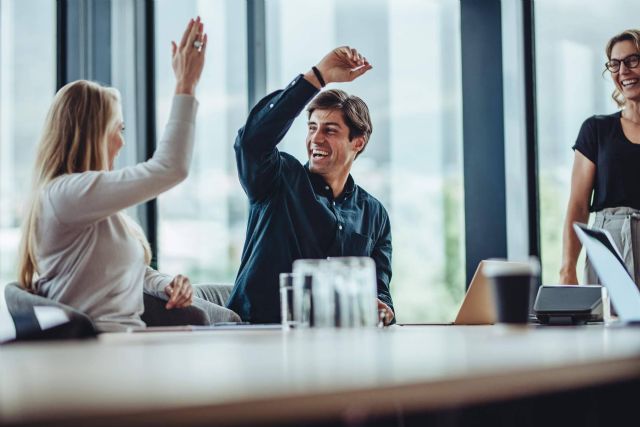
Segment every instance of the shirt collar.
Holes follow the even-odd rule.
[[[330,187],[326,182],[320,175],[313,173],[309,170],[309,166],[308,161],[304,166],[304,167],[309,177],[315,192],[320,194],[332,196],[332,191]],[[343,198],[349,196],[354,192],[355,188],[355,184],[354,180],[349,173],[342,196]]]

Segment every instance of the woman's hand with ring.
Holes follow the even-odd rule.
[[[203,34],[203,24],[198,16],[195,20],[190,20],[184,33],[179,45],[172,41],[172,65],[176,79],[176,94],[180,94],[195,95],[195,89],[197,85],[203,69],[206,49],[207,45],[207,34]]]

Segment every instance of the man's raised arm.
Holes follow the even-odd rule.
[[[244,127],[240,129],[234,145],[240,182],[252,202],[264,199],[278,183],[280,168],[280,158],[276,146],[284,137],[296,118],[321,87],[332,82],[349,82],[360,76],[372,68],[368,61],[354,49],[347,47],[340,47],[331,51],[314,67],[303,75],[299,75],[285,89],[274,92],[266,96],[252,109]]]

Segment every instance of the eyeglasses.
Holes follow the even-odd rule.
[[[606,64],[605,62],[605,67],[612,73],[618,72],[620,68],[620,64],[623,63],[628,68],[636,68],[640,63],[640,54],[632,54],[620,60],[616,59],[609,60]]]

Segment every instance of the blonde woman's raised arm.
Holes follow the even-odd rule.
[[[189,22],[179,45],[172,42],[172,64],[176,80],[176,88],[169,119],[153,157],[144,163],[114,171],[95,171],[64,175],[53,180],[45,189],[43,202],[50,204],[55,215],[59,222],[76,224],[97,221],[128,207],[145,202],[172,188],[187,177],[192,155],[195,130],[195,120],[198,104],[194,96],[195,90],[202,72],[207,43],[207,35],[202,33],[203,26],[199,18]]]

